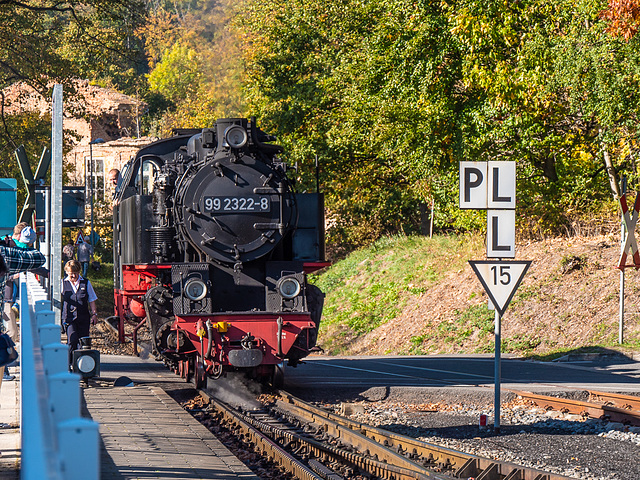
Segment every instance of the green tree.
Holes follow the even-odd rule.
[[[158,105],[151,114],[151,127],[157,134],[167,135],[173,127],[199,127],[210,126],[218,118],[244,115],[244,103],[241,90],[242,60],[235,32],[227,28],[235,5],[229,0],[203,0],[190,2],[178,2],[176,11],[173,5],[158,4],[152,12],[150,23],[143,29],[152,70],[148,76],[149,90],[153,97],[147,97],[153,105]]]
[[[145,8],[141,0],[91,0],[81,1],[39,0],[7,0],[0,3],[0,91],[17,82],[25,82],[49,99],[53,83],[65,83],[65,96],[73,95],[73,84],[71,80],[75,78],[108,79],[111,83],[125,85],[134,75],[127,70],[134,68],[141,59],[135,37],[135,31],[144,18]],[[44,147],[50,144],[51,118],[33,113],[8,113],[10,106],[6,97],[3,93],[0,99],[0,169],[3,176],[20,178],[13,152],[19,145],[24,144],[31,160],[36,164]],[[20,186],[19,195],[21,200],[24,193]]]
[[[457,208],[457,169],[459,160],[509,160],[519,163],[519,194],[523,229],[542,226],[547,232],[560,231],[568,222],[608,205],[610,183],[615,190],[615,172],[637,142],[638,48],[635,37],[614,38],[603,1],[592,0],[549,2],[538,0],[503,2],[492,0],[462,0],[443,2],[390,0],[325,2],[272,0],[250,3],[243,17],[247,74],[246,89],[251,107],[287,145],[290,159],[310,168],[315,154],[321,157],[324,184],[329,195],[328,206],[341,220],[342,240],[361,239],[415,226],[417,202],[436,198],[437,224],[444,228],[468,229],[480,226],[481,219],[472,213],[460,213]],[[306,168],[301,175],[301,185],[312,185],[313,169]],[[368,236],[360,232],[366,222],[375,225]],[[404,204],[402,212],[393,207]]]
[[[51,80],[63,81],[74,76],[91,77],[107,76],[140,60],[135,31],[144,19],[145,9],[141,0],[93,0],[81,1],[37,0],[18,1],[8,0],[0,4],[0,83],[5,86],[16,81],[26,81],[43,91],[47,89]]]
[[[469,95],[458,87],[461,66],[456,44],[452,41],[445,13],[440,3],[385,0],[370,2],[275,2],[253,4],[243,24],[249,30],[246,47],[248,71],[247,90],[251,105],[279,134],[288,149],[290,158],[306,168],[307,176],[302,178],[302,185],[312,185],[311,166],[315,153],[319,155],[323,169],[323,182],[328,194],[328,209],[342,219],[338,240],[350,244],[395,231],[413,231],[417,228],[418,204],[437,196],[440,204],[444,203],[453,187],[449,173],[461,145],[459,126],[466,114],[464,107]],[[439,208],[439,216],[448,214]],[[368,235],[361,234],[368,227]]]
[[[189,47],[178,42],[165,51],[160,62],[156,66],[149,76],[149,84],[150,90],[161,94],[171,102],[175,103],[179,101],[188,101],[196,94],[198,85],[198,79],[202,70],[196,51]]]

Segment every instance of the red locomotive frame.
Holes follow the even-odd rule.
[[[273,367],[282,364],[286,353],[296,347],[294,343],[304,330],[312,331],[318,328],[308,313],[250,313],[243,312],[235,314],[225,313],[200,316],[196,315],[175,316],[172,329],[183,332],[196,348],[182,351],[178,350],[174,353],[197,357],[201,364],[194,364],[192,359],[181,360],[174,366],[175,372],[188,381],[195,377],[197,386],[204,383],[204,374],[216,379],[222,372],[222,366],[227,365],[230,352],[239,349],[235,345],[248,335],[255,337],[255,347],[261,351],[263,355],[261,364],[257,367],[254,373],[257,378],[273,378]],[[159,271],[172,268],[170,264],[150,264],[146,265],[123,265],[123,289],[114,291],[115,309],[115,316],[119,318],[118,326],[119,340],[123,344],[129,335],[132,339],[134,351],[138,355],[138,330],[146,323],[144,301],[144,297],[148,290],[157,284],[159,277]],[[310,262],[304,264],[304,273],[311,273],[330,265],[328,262]],[[125,333],[125,323],[129,319],[135,326],[131,334]],[[304,344],[307,351],[315,346]],[[207,322],[211,325],[208,329]]]

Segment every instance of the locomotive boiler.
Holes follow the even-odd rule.
[[[272,143],[275,139],[258,128],[255,119],[219,119],[213,127],[196,130],[178,130],[175,136],[157,141],[140,150],[123,169],[116,191],[113,210],[115,311],[121,326],[128,322],[140,326],[146,324],[150,332],[153,353],[178,373],[200,386],[209,378],[217,378],[229,371],[245,371],[254,378],[277,381],[284,364],[295,366],[315,348],[324,295],[314,286],[307,283],[307,274],[324,266],[324,209],[322,193],[297,193],[287,174],[290,167],[278,158],[283,148]]]

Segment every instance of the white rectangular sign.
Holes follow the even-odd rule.
[[[515,209],[516,191],[516,163],[512,161],[489,161],[487,174],[488,180],[488,203],[487,208],[492,209]]]
[[[504,161],[474,162],[464,161],[459,163],[459,176],[460,194],[459,205],[461,209],[515,209],[516,175],[516,163],[511,161]]]
[[[487,210],[487,258],[515,258],[515,229],[516,225],[515,216],[515,210]]]
[[[461,161],[459,164],[459,174],[460,196],[459,207],[462,209],[487,209],[487,162],[481,162]]]

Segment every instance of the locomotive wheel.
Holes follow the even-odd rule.
[[[194,382],[196,388],[201,389],[206,387],[206,382],[207,378],[205,368],[203,364],[198,357],[194,357],[195,368],[194,375]]]

